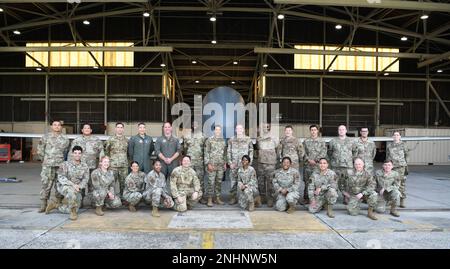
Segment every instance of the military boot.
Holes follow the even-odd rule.
[[[230,205],[233,205],[237,203],[237,201],[235,197],[232,197],[229,202]]]
[[[134,205],[130,204],[129,203],[129,207],[128,207],[130,212],[136,212],[136,209]]]
[[[405,204],[405,199],[403,198],[400,199],[400,203],[399,207],[401,208],[405,208],[406,207]]]
[[[224,203],[221,199],[220,196],[217,196],[214,201],[214,203],[221,205],[225,204]]]
[[[249,210],[250,211],[254,211],[255,209],[255,204],[256,203],[253,202],[249,203],[248,211]]]
[[[261,196],[257,195],[259,196],[255,197],[254,202],[255,207],[260,207],[261,205]]]
[[[295,212],[296,208],[295,209],[295,204],[289,204],[289,207],[287,211],[285,211],[289,214],[291,214]]]
[[[368,216],[367,214],[368,218],[369,218],[373,220],[377,220],[377,218],[374,213],[374,211],[372,207],[369,207],[368,210]]]
[[[160,217],[159,211],[158,207],[154,206],[153,205],[152,212],[152,216],[155,217]]]
[[[70,220],[76,220],[78,216],[77,215],[77,209],[76,207],[72,207],[71,209],[70,218],[69,216]]]
[[[273,207],[273,199],[271,198],[267,198],[267,205],[269,208]]]
[[[390,214],[395,217],[399,217],[400,216],[396,209],[396,204],[394,203],[391,204]]]
[[[105,215],[104,214],[104,212],[102,210],[102,206],[97,206],[95,211],[96,215],[101,216]]]
[[[199,203],[203,204],[207,204],[207,202],[206,197],[202,197],[199,202]]]
[[[39,208],[38,213],[42,213],[46,211],[47,203],[47,199],[42,199],[41,201],[40,210]]]
[[[45,210],[45,214],[49,214],[53,209],[57,209],[60,206],[61,202],[61,198],[56,198],[56,201],[51,200],[50,203],[47,204],[47,206]]]
[[[212,197],[208,197],[207,204],[208,207],[213,207],[213,204]]]
[[[333,212],[333,206],[331,205],[327,205],[327,216],[331,218],[334,218],[335,216]]]

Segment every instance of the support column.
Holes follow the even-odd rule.
[[[108,103],[108,97],[107,99],[108,93],[108,76],[106,73],[104,76],[104,117],[105,135],[109,134],[108,133],[107,123],[108,121],[108,111],[107,107]]]
[[[429,97],[430,92],[430,88],[429,86],[430,84],[429,77],[426,83],[426,94],[425,111],[425,127],[428,128],[429,126],[429,119],[430,101],[430,95]]]
[[[377,89],[376,106],[376,129],[378,130],[380,126],[380,108],[381,90],[381,82],[379,78],[377,78]]]
[[[45,76],[45,131],[47,132],[48,127],[49,123],[49,78],[47,74]]]
[[[322,123],[323,115],[323,77],[320,77],[319,97],[319,125],[322,129],[322,127],[323,121]]]

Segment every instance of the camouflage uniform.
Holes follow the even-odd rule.
[[[183,212],[187,210],[192,208],[198,201],[202,195],[202,191],[200,187],[200,183],[198,178],[195,172],[192,168],[180,166],[174,169],[170,177],[170,185],[171,193],[175,203],[174,208],[176,211]],[[193,192],[198,192],[198,196],[196,200],[192,199]],[[183,198],[183,202],[179,203],[177,200],[178,196]]]
[[[272,181],[275,171],[278,160],[277,161],[278,152],[277,154],[278,146],[278,141],[270,136],[261,136],[257,138],[258,157],[257,161],[258,187],[260,194],[265,196],[267,200],[273,200],[274,190]]]
[[[115,188],[114,194],[122,197],[123,192],[124,188],[125,180],[128,174],[128,163],[127,152],[128,144],[126,136],[111,136],[106,142],[105,147],[105,155],[109,156],[110,160],[110,168],[114,173],[115,177],[114,190]]]
[[[373,160],[375,158],[376,152],[376,147],[374,142],[369,140],[365,141],[364,141],[360,138],[358,139],[357,139],[353,145],[353,158],[359,158],[363,160],[365,169],[367,171],[371,174],[374,175],[374,171]]]
[[[377,194],[384,188],[384,194],[379,196],[379,202],[376,211],[380,213],[384,213],[385,209],[386,203],[395,204],[400,200],[401,194],[399,190],[400,186],[401,177],[399,173],[393,170],[387,175],[382,169],[377,171],[376,171],[375,175],[377,184]]]
[[[238,170],[242,165],[241,162],[243,156],[248,154],[251,160],[250,166],[253,161],[253,145],[250,137],[246,136],[239,138],[235,136],[228,140],[227,149],[227,160],[230,167],[233,163],[237,166],[233,169],[230,169],[230,178],[231,184],[230,193],[230,197],[235,199],[237,190]]]
[[[279,146],[280,160],[284,157],[290,157],[291,161],[291,167],[296,169],[299,170],[300,161],[301,161],[304,155],[304,151],[303,146],[299,139],[295,137],[284,137],[280,142]]]
[[[238,170],[238,181],[237,185],[239,205],[244,209],[248,208],[250,203],[254,203],[254,198],[260,195],[259,194],[257,180],[256,176],[256,172],[253,167],[249,166],[245,170],[242,166]],[[243,190],[240,187],[246,184],[248,187]]]
[[[71,209],[75,207],[77,211],[81,203],[81,190],[86,188],[89,180],[89,169],[86,163],[81,162],[78,164],[73,161],[66,161],[61,165],[57,171],[58,177],[56,184],[57,191],[54,195],[60,200],[67,198],[67,204],[59,204],[58,210],[63,213],[70,213]],[[80,190],[77,193],[75,190],[74,185],[79,185]]]
[[[274,176],[273,183],[274,188],[277,193],[276,203],[275,206],[278,211],[286,211],[288,205],[295,206],[300,196],[298,191],[300,183],[300,176],[299,172],[295,169],[290,167],[287,171],[282,168],[276,171]],[[285,196],[280,191],[287,188],[288,192]]]
[[[168,192],[166,188],[166,179],[163,173],[158,173],[153,170],[145,177],[145,190],[143,196],[145,202],[150,203],[154,206],[159,207],[165,207],[164,200],[169,198],[170,202],[170,206],[167,208],[172,208],[174,205],[174,203]],[[163,199],[161,202],[161,197]]]
[[[116,182],[113,170],[107,170],[105,173],[101,168],[97,168],[92,172],[91,176],[91,180],[88,186],[88,191],[89,191],[88,195],[94,207],[102,207],[105,203],[107,207],[112,208],[117,208],[121,206],[121,201],[119,196],[115,195],[113,200],[109,199],[108,192],[114,193],[115,189],[115,182]]]
[[[201,188],[203,192],[205,191],[204,184],[204,151],[205,139],[201,132],[195,132],[189,137],[185,137],[183,140],[183,146],[185,154],[191,156],[191,166],[196,172],[200,182]]]
[[[325,204],[331,205],[335,204],[338,196],[337,191],[337,176],[335,172],[327,168],[327,171],[323,174],[319,171],[315,171],[311,176],[310,183],[308,186],[308,194],[310,201],[315,200],[316,204],[314,207],[312,202],[309,206],[309,212],[316,213],[320,211]],[[317,188],[321,188],[320,195],[315,195],[314,193]]]
[[[353,155],[352,151],[354,142],[351,138],[347,137],[343,140],[338,137],[332,139],[329,144],[329,152],[331,164],[331,168],[337,175],[337,182],[340,192],[345,191],[346,182],[345,182],[347,170],[353,168]]]
[[[144,172],[138,171],[137,175],[132,172],[126,177],[125,182],[125,188],[123,193],[123,197],[130,205],[134,206],[136,205],[142,200],[145,184],[144,180],[146,175]]]
[[[399,189],[401,196],[400,198],[405,199],[406,197],[406,189],[405,185],[406,181],[406,177],[408,173],[407,166],[407,159],[409,154],[409,150],[404,142],[400,141],[399,143],[393,143],[395,142],[388,143],[387,148],[387,152],[386,159],[392,161],[394,166],[393,170],[399,173],[400,177],[400,184]]]
[[[43,161],[42,163],[41,180],[42,188],[41,186],[40,197],[44,204],[49,198],[51,193],[51,189],[53,186],[58,168],[64,161],[64,156],[68,151],[69,143],[69,139],[65,135],[61,134],[55,134],[51,132],[42,137],[37,147],[37,153]]]
[[[157,140],[155,144],[155,154],[161,162],[162,167],[161,171],[165,176],[166,178],[170,178],[170,175],[174,169],[178,166],[178,160],[174,160],[168,165],[162,160],[159,158],[159,154],[162,153],[162,155],[168,158],[172,157],[176,152],[181,153],[181,146],[179,141],[176,137],[172,136],[168,138],[164,136],[160,136]]]
[[[351,197],[347,206],[347,209],[350,215],[358,215],[360,208],[360,204],[363,199],[366,199],[368,206],[375,209],[377,205],[378,197],[377,193],[375,191],[376,186],[376,182],[370,172],[365,170],[366,171],[359,172],[353,169],[347,171],[347,177],[346,181],[348,185],[347,184],[346,188]],[[360,193],[364,196],[360,199],[356,199],[356,195]]]
[[[311,138],[306,138],[303,142],[303,146],[305,154],[303,159],[304,161],[303,180],[305,184],[304,188],[303,199],[308,199],[308,184],[309,186],[311,176],[314,171],[319,171],[318,163],[321,158],[327,158],[327,150],[325,142],[319,136],[315,139]],[[314,165],[310,165],[308,161],[313,160],[317,163]]]
[[[128,154],[129,160],[138,162],[140,170],[141,171],[147,174],[151,169],[150,159],[154,148],[153,142],[153,138],[147,135],[142,136],[138,134],[131,137],[128,143]]]
[[[226,163],[227,155],[227,146],[224,138],[220,137],[219,139],[213,136],[206,140],[205,144],[204,155],[204,162],[206,169],[209,163],[213,166],[214,170],[211,172],[208,171],[208,182],[206,192],[207,197],[220,197],[221,193],[221,189],[222,181],[224,173],[224,164]]]
[[[72,141],[70,151],[68,152],[72,152],[73,147],[79,146],[83,149],[82,154],[81,161],[86,163],[89,168],[89,177],[93,170],[99,167],[99,160],[100,156],[104,156],[104,146],[102,141],[97,137],[91,135],[87,136],[81,135],[83,136],[78,137]],[[81,190],[82,199],[87,191],[88,190]],[[72,155],[69,153],[69,160],[72,160]],[[82,203],[83,198],[81,202]]]
[[[104,156],[104,146],[102,141],[97,137],[89,135],[91,136],[82,136],[78,137],[72,141],[70,151],[68,152],[72,152],[73,147],[79,146],[83,149],[82,154],[81,161],[87,164],[91,173],[94,169],[98,168],[100,156]],[[69,160],[72,160],[72,155],[70,155]]]

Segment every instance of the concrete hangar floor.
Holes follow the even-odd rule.
[[[186,213],[178,213],[172,210],[161,210],[161,218],[151,217],[151,208],[142,206],[134,213],[129,212],[127,208],[106,211],[103,217],[96,216],[91,208],[80,209],[78,221],[69,221],[68,215],[55,212],[48,215],[38,213],[40,181],[40,163],[0,163],[0,177],[15,176],[23,181],[19,183],[0,183],[0,248],[50,248],[54,249],[77,248],[164,248],[187,249],[213,248],[222,249],[245,248],[299,248],[303,249],[356,248],[439,248],[450,249],[450,166],[412,166],[407,181],[407,208],[399,209],[400,217],[395,218],[388,214],[377,214],[379,220],[373,221],[366,217],[365,203],[359,216],[353,217],[348,215],[343,204],[335,205],[335,219],[329,219],[324,211],[317,214],[310,214],[303,205],[298,205],[295,214],[281,213],[265,206],[258,208],[253,212],[244,211],[235,206],[215,206],[211,208],[198,204],[193,210]],[[228,201],[229,180],[223,182],[223,198]]]

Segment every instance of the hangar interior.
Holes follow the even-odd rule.
[[[302,137],[302,128],[313,123],[321,125],[324,136],[335,136],[337,124],[347,124],[351,135],[357,135],[356,129],[369,126],[370,135],[383,136],[388,128],[448,128],[450,124],[449,60],[450,34],[449,14],[450,4],[436,1],[432,3],[407,1],[400,7],[394,3],[354,1],[349,0],[336,3],[329,1],[278,0],[270,1],[197,0],[181,1],[149,1],[138,0],[125,2],[109,1],[22,1],[1,1],[0,9],[0,129],[7,132],[45,133],[50,119],[62,118],[67,133],[78,133],[81,123],[90,122],[96,134],[112,134],[114,122],[126,122],[128,135],[133,134],[137,122],[149,122],[151,135],[160,135],[160,123],[171,119],[170,106],[181,101],[193,106],[194,94],[204,95],[218,86],[228,86],[238,91],[247,102],[280,103],[279,123],[294,125]]]

